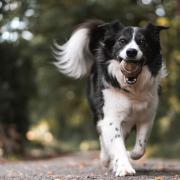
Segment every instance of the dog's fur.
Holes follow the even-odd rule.
[[[160,81],[166,74],[165,66],[162,60],[159,35],[161,30],[166,29],[166,27],[156,26],[150,23],[144,28],[130,26],[126,27],[117,21],[109,23],[105,23],[99,20],[92,20],[79,25],[75,30],[69,40],[62,46],[56,44],[56,48],[54,52],[57,61],[55,64],[62,73],[74,78],[79,78],[88,73],[88,98],[90,106],[93,112],[95,121],[99,132],[101,149],[100,158],[105,165],[110,164],[116,176],[122,176],[135,174],[135,170],[131,166],[129,159],[138,159],[144,155],[146,145],[154,120],[158,104],[158,92]],[[124,75],[119,68],[122,60],[128,61],[129,60],[136,62],[142,61],[144,64],[135,84],[131,85],[126,82]],[[136,130],[136,142],[133,150],[129,154],[126,150],[124,141],[135,126]],[[136,54],[129,58],[127,51],[132,48]]]

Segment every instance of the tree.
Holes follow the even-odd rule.
[[[3,148],[5,154],[18,153],[22,153],[24,148],[23,145],[26,138],[26,133],[29,127],[29,100],[33,94],[35,87],[33,76],[33,72],[32,65],[31,56],[28,52],[27,54],[28,42],[22,38],[27,38],[27,27],[25,21],[25,16],[23,12],[25,11],[25,3],[21,3],[20,1],[16,1],[10,2],[5,0],[1,2],[0,16],[2,17],[1,21],[1,25],[0,52],[1,59],[0,74],[0,143],[0,148]]]

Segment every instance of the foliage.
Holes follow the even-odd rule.
[[[33,95],[35,91],[35,84],[33,81],[33,65],[27,47],[29,46],[27,41],[22,38],[24,32],[26,32],[23,21],[17,26],[17,21],[20,21],[21,17],[23,19],[23,11],[24,6],[23,2],[19,8],[18,7],[19,2],[15,1],[10,3],[7,1],[2,1],[0,15],[1,19],[0,24],[1,24],[0,49],[1,62],[0,71],[0,131],[0,148],[4,148],[5,154],[9,154],[15,152],[23,152],[23,146],[26,135],[28,129],[30,124],[29,109],[28,104],[30,99]],[[12,11],[12,14],[9,13]]]

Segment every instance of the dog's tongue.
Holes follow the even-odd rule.
[[[121,70],[125,77],[125,80],[127,84],[132,85],[136,83],[138,75],[139,75],[142,69],[142,63],[140,62],[135,63],[133,62],[129,62],[122,60],[121,63],[121,67],[120,65]]]

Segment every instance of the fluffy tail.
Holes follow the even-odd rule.
[[[66,43],[61,46],[57,44],[53,44],[55,45],[55,49],[53,50],[55,58],[56,58],[57,62],[54,63],[60,71],[70,77],[77,78],[79,78],[83,76],[89,72],[94,62],[93,49],[98,48],[96,47],[101,33],[97,30],[99,25],[100,25],[104,22],[97,20],[93,20],[95,21],[89,21],[85,23],[79,25],[72,34],[70,38]]]

